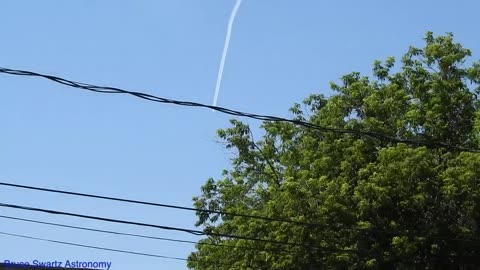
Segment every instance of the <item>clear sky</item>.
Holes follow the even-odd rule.
[[[230,117],[210,110],[152,103],[129,96],[96,94],[65,87],[40,79],[0,75],[0,180],[17,183],[188,206],[206,179],[219,177],[222,169],[229,169],[230,153],[214,140],[216,129],[228,127]],[[12,1],[3,1],[0,10],[0,66],[41,72],[90,83],[144,91],[164,97],[211,104],[229,15],[235,1],[229,0],[71,1]],[[430,29],[436,34],[453,32],[458,40],[473,51],[477,59],[480,52],[480,40],[478,36],[478,1],[326,1],[244,0],[235,22],[218,105],[245,111],[289,117],[288,108],[312,93],[330,94],[328,83],[351,71],[370,73],[373,60],[393,56],[399,57],[412,45],[422,46],[424,33]],[[25,191],[0,186],[0,202],[40,207],[93,215],[194,229],[195,213]],[[22,261],[43,260],[111,261],[115,270],[138,269],[176,270],[187,268],[183,262],[127,255],[0,236],[0,260]],[[0,231],[50,238],[63,241],[186,258],[194,245],[119,237],[5,220],[0,220]],[[104,223],[0,208],[0,214],[114,230],[191,240],[199,239],[188,234]]]

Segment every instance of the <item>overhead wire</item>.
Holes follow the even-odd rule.
[[[292,220],[290,219],[274,218],[263,216],[247,214],[227,212],[228,211],[220,211],[205,209],[201,209],[190,207],[180,206],[176,205],[159,203],[136,200],[116,197],[106,196],[76,192],[69,191],[56,189],[45,188],[36,186],[15,184],[15,183],[0,182],[0,186],[4,186],[16,188],[32,190],[46,192],[69,195],[97,199],[107,200],[128,203],[158,207],[175,209],[182,210],[199,212],[213,214],[219,214],[221,215],[241,217],[256,219],[269,221],[291,223],[299,225],[310,226],[323,226],[320,224],[311,223]]]
[[[17,209],[21,210],[46,213],[56,215],[61,215],[100,221],[144,227],[148,227],[158,229],[183,232],[199,236],[201,235],[237,239],[258,242],[289,246],[305,247],[318,250],[324,249],[325,250],[333,250],[345,252],[353,252],[355,251],[324,247],[318,247],[307,244],[273,240],[271,239],[264,239],[252,237],[210,232],[206,232],[198,230],[167,226],[131,221],[116,219],[87,215],[79,214],[48,209],[25,206],[13,204],[0,203],[0,207]]]
[[[345,225],[336,226],[329,224],[323,224],[303,222],[279,218],[273,218],[262,216],[237,213],[194,208],[175,205],[128,199],[116,197],[111,197],[85,193],[81,193],[63,190],[45,188],[36,186],[15,184],[14,183],[0,182],[0,186],[4,186],[23,189],[38,191],[55,193],[83,197],[115,201],[158,207],[163,207],[176,209],[218,214],[243,217],[247,218],[263,220],[273,222],[282,222],[311,227],[339,230],[368,231],[367,230],[384,233],[389,233],[389,230],[369,228],[369,229]],[[429,236],[429,238],[442,240],[465,241],[480,241],[480,238],[471,238],[467,239],[463,238],[448,238],[437,236]],[[193,231],[199,235],[205,235],[200,231]],[[416,231],[422,233],[426,233],[423,231]]]
[[[186,258],[170,256],[155,254],[140,252],[131,251],[122,249],[117,249],[81,244],[70,242],[55,240],[47,238],[36,237],[22,234],[18,234],[0,231],[0,235],[2,235],[20,238],[39,241],[65,245],[90,249],[107,251],[112,252],[133,255],[163,259],[166,259],[180,261],[184,261],[184,262],[188,261],[196,263],[205,263],[206,261],[193,258]],[[231,266],[231,264],[216,261],[213,265],[218,265]],[[255,269],[250,266],[246,266],[247,269]]]
[[[148,253],[132,251],[120,249],[115,249],[103,247],[75,243],[55,240],[37,237],[4,232],[0,231],[0,235],[4,235],[21,238],[40,241],[53,243],[86,248],[107,251],[126,254],[143,256],[150,257],[173,260],[197,262],[202,262],[201,260],[189,258],[189,259]],[[46,222],[28,219],[19,218],[0,215],[0,218],[30,222],[40,224],[50,225],[59,227],[63,227],[76,229],[90,231],[106,233],[118,235],[132,236],[136,237],[153,239],[187,243],[196,243],[192,241],[188,241],[166,238],[154,237],[142,235],[110,231],[104,230],[100,230],[83,227],[73,226],[55,223]],[[230,247],[234,247],[238,248],[238,246],[232,246],[219,244],[205,243],[197,243],[195,244],[218,246]],[[356,253],[355,251],[351,250],[323,248],[326,249],[352,253]],[[480,243],[480,241],[469,241],[474,242]]]
[[[62,215],[71,216],[79,218],[82,218],[96,220],[113,223],[117,223],[138,226],[144,227],[148,227],[165,230],[178,231],[187,233],[195,235],[205,235],[205,233],[201,231],[197,230],[166,226],[130,221],[114,219],[102,217],[85,215],[73,213],[59,211],[48,209],[39,208],[10,204],[0,203],[0,207],[12,208],[29,211],[40,212],[57,215]]]
[[[207,108],[227,114],[237,116],[250,118],[258,120],[276,122],[284,122],[325,132],[331,132],[343,134],[347,134],[373,138],[385,141],[420,146],[425,146],[431,148],[445,148],[464,151],[475,152],[480,152],[478,148],[463,147],[442,142],[434,141],[422,141],[403,138],[399,138],[376,132],[371,131],[325,127],[312,123],[299,120],[283,118],[277,116],[265,115],[243,112],[223,107],[216,106],[194,102],[177,100],[165,98],[141,92],[131,91],[109,86],[100,86],[74,81],[59,77],[30,71],[6,68],[0,67],[0,73],[21,76],[39,77],[47,79],[51,81],[71,87],[99,93],[116,94],[125,94],[132,95],[136,97],[154,102],[184,106]]]
[[[166,241],[170,242],[181,243],[193,244],[203,246],[201,245],[223,247],[256,250],[264,250],[266,249],[251,247],[241,246],[224,244],[216,243],[202,242],[186,240],[169,238],[153,236],[141,234],[130,233],[122,232],[107,230],[96,229],[87,227],[79,226],[68,225],[59,223],[40,221],[38,220],[22,218],[2,215],[0,215],[0,218],[31,223],[51,226],[79,230],[93,232],[108,234],[131,237],[147,239],[154,240]]]
[[[99,93],[120,94],[128,94],[136,97],[155,102],[185,106],[209,108],[227,114],[237,116],[250,118],[258,120],[276,122],[285,122],[325,132],[330,132],[368,137],[391,142],[422,146],[426,146],[432,148],[445,148],[479,153],[480,149],[447,144],[443,142],[423,141],[393,137],[376,132],[325,127],[304,121],[288,119],[275,116],[256,114],[238,111],[226,108],[193,102],[168,99],[140,92],[124,90],[116,87],[99,86],[73,81],[50,75],[47,75],[29,71],[4,68],[0,68],[0,73],[22,76],[26,76],[41,77],[67,86]],[[262,219],[272,221],[277,221],[301,224],[310,226],[319,224],[312,224],[290,220],[285,220],[249,215],[230,213],[226,212],[169,205],[165,205],[164,207],[202,212],[203,211],[211,213]],[[262,239],[207,233],[201,231],[163,226],[152,225],[155,227],[170,230],[177,230],[197,235],[206,235],[235,238],[247,240],[267,242],[279,244],[297,245],[297,243],[280,242]],[[85,218],[90,218],[112,222],[120,222],[117,220],[75,214],[51,210],[5,204],[1,203],[0,206],[26,210],[73,216]],[[143,204],[152,204],[145,202],[116,198],[96,195],[87,196],[88,197],[113,200]],[[151,225],[133,222],[127,222],[127,224],[141,226],[145,225],[149,226]],[[70,191],[70,195],[84,196],[89,194],[75,194]],[[46,189],[42,191],[51,191]],[[41,190],[42,188],[36,189]]]
[[[108,248],[81,244],[62,241],[55,240],[44,238],[30,236],[11,233],[0,231],[0,235],[4,235],[21,238],[34,240],[54,243],[73,246],[86,248],[100,250],[108,251],[127,254],[143,256],[159,258],[175,260],[186,261],[188,260],[185,258],[167,256],[147,253],[130,251],[126,250]]]

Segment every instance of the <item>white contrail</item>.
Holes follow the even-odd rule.
[[[237,12],[241,4],[242,0],[237,0],[231,14],[229,19],[226,37],[223,51],[222,55],[216,83],[215,92],[213,102],[213,106],[216,106],[219,92],[224,69],[225,61],[227,54],[229,46],[231,36],[232,28],[236,15]]]

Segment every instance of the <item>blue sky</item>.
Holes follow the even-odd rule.
[[[205,109],[189,108],[151,103],[128,96],[94,94],[61,86],[39,79],[0,75],[0,180],[11,182],[188,206],[207,178],[220,176],[221,170],[229,168],[230,153],[215,142],[217,128],[226,128],[231,117]],[[139,1],[57,1],[4,1],[0,10],[0,66],[41,72],[90,83],[143,91],[170,98],[211,104],[228,18],[235,0],[213,1],[161,0]],[[475,1],[329,1],[262,1],[244,0],[236,19],[219,98],[218,105],[245,111],[289,117],[288,108],[312,93],[330,94],[328,83],[351,71],[370,73],[373,60],[394,56],[398,58],[412,45],[421,46],[424,33],[430,29],[436,34],[453,32],[457,40],[473,50],[476,60],[480,51],[480,41],[477,34],[479,2]],[[33,206],[173,226],[194,228],[194,213],[32,192],[0,187],[0,202]],[[22,261],[45,260],[112,261],[112,269],[187,269],[184,262],[126,255],[0,236],[0,260]],[[194,245],[104,235],[12,221],[0,220],[0,231],[43,237],[64,241],[186,258]],[[85,226],[191,240],[199,239],[187,234],[103,223],[65,217],[58,217],[1,208],[0,214]]]

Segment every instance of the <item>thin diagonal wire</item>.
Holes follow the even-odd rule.
[[[129,94],[147,100],[155,102],[185,106],[207,108],[231,115],[245,117],[264,121],[281,122],[286,122],[305,127],[325,132],[330,132],[354,135],[365,137],[375,138],[380,140],[398,143],[402,143],[419,146],[425,146],[431,148],[445,148],[464,151],[475,152],[480,152],[480,149],[474,148],[463,147],[435,141],[421,141],[403,138],[398,138],[375,132],[325,127],[304,121],[288,119],[275,116],[257,114],[238,111],[222,107],[209,105],[195,102],[175,100],[156,96],[149,94],[140,92],[124,90],[116,87],[100,86],[69,80],[55,76],[42,74],[30,71],[11,69],[0,67],[0,73],[22,76],[40,77],[68,86],[81,89],[100,93],[119,94]]]

